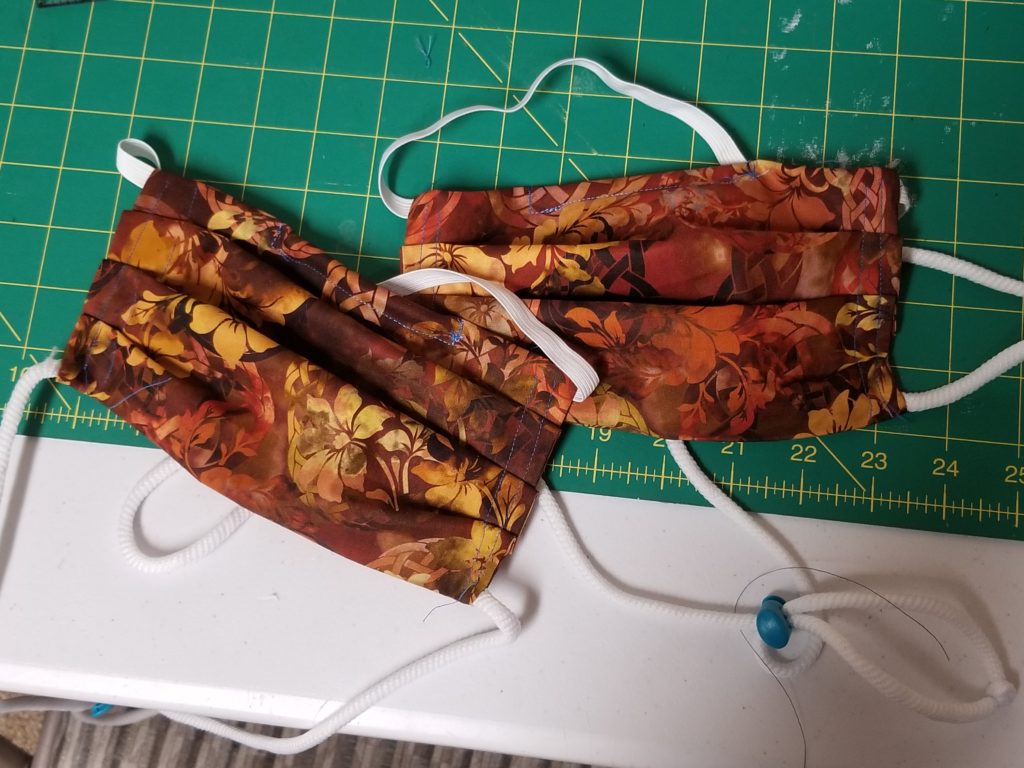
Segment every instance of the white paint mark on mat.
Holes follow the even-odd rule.
[[[788,53],[788,49],[776,49],[772,51],[771,56],[773,61],[781,61],[787,57]]]
[[[782,20],[783,24],[782,29],[783,33],[788,34],[794,31],[800,24],[802,17],[802,9],[797,9],[794,13],[791,18],[787,19],[783,16]]]

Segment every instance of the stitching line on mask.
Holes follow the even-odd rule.
[[[508,457],[495,486],[494,497],[498,494],[508,473],[508,466],[512,459],[517,441],[522,429],[527,411],[533,403],[536,392],[540,382],[538,377],[534,382],[525,404],[521,406],[519,422],[509,450]],[[485,572],[481,571],[471,585],[467,585],[466,589],[461,593],[460,598],[477,587]],[[487,505],[492,517],[497,520],[498,518],[493,502],[489,500]],[[479,559],[481,546],[478,542],[476,550],[477,559]],[[504,532],[512,534],[499,525],[497,526]],[[537,430],[537,439],[539,442],[540,430]],[[517,537],[516,533],[512,535]]]
[[[392,323],[401,327],[413,334],[429,340],[439,341],[449,346],[454,346],[449,332],[445,334],[430,334],[419,330],[406,324],[389,314],[385,310],[379,311],[375,309],[371,303],[357,297],[347,290],[347,299],[357,304],[371,309],[377,316],[385,319]],[[327,284],[329,279],[313,265],[288,254],[282,249],[278,252],[280,256],[297,266],[310,271]],[[338,289],[344,288],[340,284],[333,280],[334,287]],[[345,310],[338,310],[347,313]]]
[[[521,407],[517,428],[510,446],[505,464],[499,477],[495,485],[495,496],[499,492],[508,473],[508,467],[512,460],[518,440],[524,424],[526,414],[530,409],[534,402],[535,395],[540,382],[538,377],[534,382],[525,402]],[[497,513],[492,502],[488,501],[488,506],[492,515],[497,519]]]
[[[863,233],[859,240],[858,296],[857,296],[858,304],[862,306],[865,304],[863,293],[863,279],[865,263],[865,239]],[[865,375],[863,363],[857,363],[857,369],[863,390],[869,397],[871,392]],[[854,323],[853,330],[854,347],[856,351],[859,347],[858,339],[859,331],[859,323]]]
[[[193,182],[193,188],[192,195],[190,199],[186,210],[185,217],[195,223],[194,211],[196,202],[198,198],[199,186],[199,182]]]
[[[882,279],[883,275],[882,264],[883,259],[881,253],[878,261],[878,290],[881,300],[885,300],[888,317],[886,319],[892,324],[894,323],[895,299],[890,305],[887,298],[882,295]],[[890,400],[886,399],[883,406],[886,414],[890,417],[898,416],[898,412],[894,407]],[[876,329],[876,355],[880,348],[880,340],[882,332],[882,324],[880,320]],[[879,251],[881,252],[882,240],[888,241],[889,235],[884,236],[876,235],[879,241]],[[889,355],[891,351],[891,344],[890,349],[886,354],[886,363],[889,367],[891,372],[891,365],[889,365]]]
[[[536,454],[537,449],[539,446],[540,437],[543,430],[543,425],[536,432],[531,451],[526,467],[527,467],[527,471],[531,471]],[[546,417],[542,417],[546,421],[547,421]]]
[[[547,214],[557,212],[563,208],[576,203],[597,200],[605,198],[627,196],[650,191],[661,191],[683,187],[705,187],[723,185],[735,185],[740,179],[754,179],[766,175],[768,171],[758,172],[751,169],[746,172],[734,175],[720,180],[704,182],[679,182],[642,188],[637,190],[628,190],[572,199],[561,204],[538,210],[534,209],[532,199],[533,186],[528,188],[528,207],[531,213]]]

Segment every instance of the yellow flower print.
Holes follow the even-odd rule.
[[[478,464],[468,459],[463,459],[457,468],[443,463],[424,463],[412,469],[412,473],[427,483],[425,497],[428,503],[436,507],[457,512],[470,517],[479,518],[484,504],[484,489],[483,484],[486,480],[485,473]]]
[[[855,399],[851,399],[849,390],[844,390],[835,398],[830,407],[811,411],[808,415],[808,432],[797,436],[802,437],[825,435],[864,427],[868,425],[878,412],[878,404],[866,394],[858,394]]]
[[[255,329],[235,319],[215,306],[203,303],[195,302],[191,308],[191,318],[190,327],[196,334],[207,337],[215,352],[231,365],[236,365],[247,355],[263,353],[275,347],[276,343]]]
[[[302,414],[295,409],[292,414],[295,424],[289,456],[289,474],[302,492],[317,495],[328,501],[341,502],[346,487],[362,491],[367,460],[366,450],[369,439],[381,432],[384,424],[391,414],[379,405],[364,405],[356,389],[347,385],[341,387],[333,403],[322,397],[311,397],[302,402]]]
[[[475,594],[489,583],[504,552],[501,529],[483,522],[474,522],[470,534],[470,538],[456,537],[448,537],[429,544],[427,548],[433,556],[436,565],[446,569],[449,573],[446,579],[449,594],[462,595],[471,592]]]

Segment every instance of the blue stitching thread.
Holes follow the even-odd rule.
[[[377,315],[399,326],[416,335],[429,340],[440,341],[452,347],[451,334],[431,334],[420,331],[402,322],[385,311],[378,312],[371,303],[357,298],[351,292],[347,292],[347,299],[352,301],[362,306],[368,307]],[[327,277],[313,266],[280,250],[279,255],[297,266],[305,268],[326,282]],[[335,283],[339,288],[341,283]]]
[[[567,206],[580,202],[586,202],[611,197],[627,196],[649,191],[662,191],[684,186],[693,187],[703,187],[735,184],[742,179],[758,178],[767,175],[768,171],[758,172],[748,165],[748,171],[723,179],[706,182],[680,182],[643,188],[636,190],[623,191],[572,199],[558,205],[538,210],[533,209],[532,196],[532,188],[528,188],[528,209],[533,213],[550,214],[558,211]]]

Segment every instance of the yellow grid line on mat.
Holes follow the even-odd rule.
[[[323,102],[323,95],[326,82],[326,75],[333,33],[333,24],[328,24],[323,57],[323,62],[317,98],[317,108],[314,120],[302,195],[302,199],[299,216],[297,233],[301,236],[305,223],[306,208],[310,191],[310,183],[316,151],[321,109]],[[332,16],[337,4],[337,0],[332,0]]]
[[[708,0],[704,0],[701,26],[700,45],[698,56],[697,83],[693,101],[694,104],[698,106],[703,103],[701,100],[701,88],[703,76],[703,59],[705,48],[705,41],[708,12]],[[692,131],[689,156],[689,167],[693,168],[696,144],[696,131]]]
[[[249,179],[253,150],[258,123],[264,83],[267,70],[266,66],[269,53],[277,0],[271,0],[271,4],[265,38],[261,64],[258,69],[259,73],[253,111],[253,117],[251,126],[241,189],[243,197],[249,185]]]
[[[373,137],[372,152],[372,159],[366,189],[366,199],[364,205],[357,250],[356,265],[356,271],[360,268],[369,210],[370,197],[374,186],[376,166],[379,161],[378,146],[381,138],[380,131],[386,87],[388,81],[387,77],[390,60],[397,7],[398,0],[392,0],[391,15],[388,31],[387,46],[383,68],[384,76],[381,80],[380,98]]]
[[[85,32],[83,36],[82,54],[79,60],[71,103],[71,108],[62,146],[60,164],[58,168],[53,196],[50,207],[49,218],[45,232],[36,280],[32,292],[32,298],[23,338],[22,360],[28,355],[28,345],[36,315],[39,296],[53,229],[53,225],[65,170],[64,166],[72,130],[74,117],[85,60],[84,54],[89,38],[95,6],[90,4],[87,17]]]
[[[556,142],[560,156],[558,176],[558,183],[563,184],[566,160],[566,149],[572,104],[572,96],[575,79],[575,67],[570,67],[569,72],[568,95],[566,99],[563,115],[563,130],[560,144]],[[582,6],[583,0],[577,0],[577,5],[572,47],[572,58],[578,57],[579,33],[582,15]]]
[[[964,124],[964,104],[965,96],[967,33],[968,17],[966,4],[963,11],[961,75],[957,145],[956,172],[953,227],[953,252],[956,256],[958,251],[961,176],[961,170]],[[954,326],[956,306],[956,294],[957,278],[952,276],[950,282],[949,316],[948,337],[947,381],[952,381],[952,374],[954,347]],[[949,445],[950,423],[952,410],[950,404],[944,407],[945,424],[946,450]]]
[[[507,109],[510,105],[511,89],[511,82],[514,63],[520,11],[521,7],[521,0],[516,0],[510,44],[508,66],[505,81],[503,107]],[[500,185],[501,165],[505,151],[504,138],[508,114],[501,113],[500,125],[495,166],[494,184],[495,188]]]
[[[207,20],[207,26],[204,37],[203,48],[199,66],[199,72],[194,96],[184,157],[182,163],[182,175],[187,175],[191,154],[192,145],[197,119],[198,107],[206,73],[206,61],[209,49],[213,18],[216,7],[216,0],[211,0],[210,8]]]

